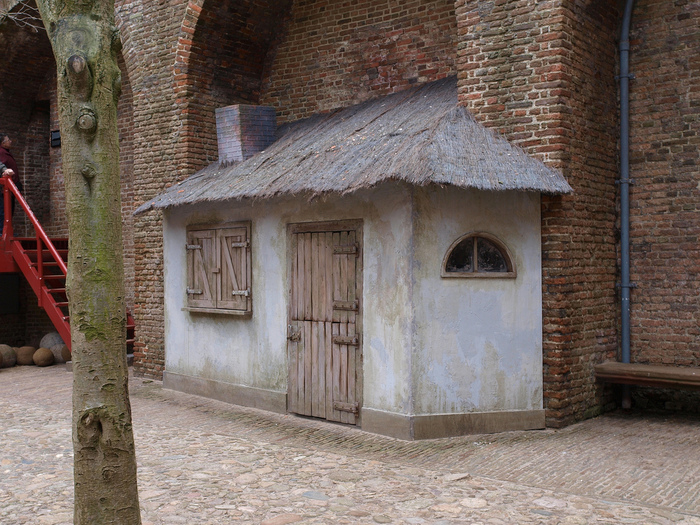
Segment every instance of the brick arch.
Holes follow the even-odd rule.
[[[281,28],[291,6],[291,0],[282,3],[272,0],[191,0],[187,7],[178,36],[173,73],[174,102],[178,113],[181,117],[178,126],[181,140],[178,166],[191,173],[216,160],[218,155],[214,112],[216,108],[237,103],[259,104],[265,67],[281,34]]]

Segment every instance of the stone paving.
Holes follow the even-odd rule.
[[[687,416],[609,415],[558,430],[515,432],[416,442],[406,442],[365,433],[353,428],[287,415],[270,414],[162,389],[160,382],[131,378],[131,393],[139,471],[140,502],[144,525],[232,523],[278,525],[291,523],[502,524],[547,524],[632,523],[700,525],[700,419]],[[62,365],[48,368],[18,367],[0,370],[0,524],[64,525],[72,523],[72,454],[70,432],[70,393],[72,376]]]

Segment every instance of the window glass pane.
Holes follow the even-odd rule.
[[[445,272],[469,272],[473,271],[473,238],[467,238],[459,243],[451,252],[446,263]]]
[[[499,249],[493,243],[486,239],[479,237],[477,246],[478,268],[478,272],[507,272],[508,270],[505,258]]]

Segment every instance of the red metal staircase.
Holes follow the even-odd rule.
[[[23,197],[9,177],[0,177],[0,187],[4,201],[4,230],[0,239],[0,273],[22,273],[37,297],[39,306],[44,309],[59,334],[70,350],[71,344],[68,304],[65,287],[67,271],[68,238],[49,238],[31,210]],[[36,238],[14,238],[11,216],[11,194],[14,196],[33,226]],[[127,312],[127,353],[132,353],[134,338],[134,320]]]

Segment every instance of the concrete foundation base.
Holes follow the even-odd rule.
[[[489,412],[453,414],[421,415],[411,416],[366,408],[362,410],[362,430],[406,440],[434,439],[472,434],[494,433],[507,431],[541,429],[545,427],[545,410]]]
[[[285,414],[287,410],[287,393],[250,387],[212,380],[204,379],[167,372],[164,372],[163,384],[165,388],[205,397],[233,404]]]
[[[361,411],[360,427],[364,431],[406,440],[432,439],[474,434],[493,433],[507,431],[541,429],[545,427],[545,415],[544,410],[425,415],[410,416],[363,407]],[[287,413],[287,393],[273,391],[182,375],[165,371],[163,384],[165,388],[205,397],[237,405],[255,408],[283,414]]]

